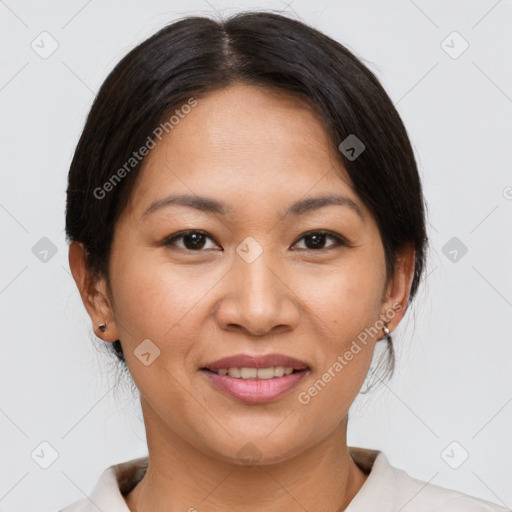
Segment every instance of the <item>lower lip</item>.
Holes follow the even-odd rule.
[[[261,403],[270,401],[279,398],[297,385],[303,378],[309,370],[304,370],[280,377],[275,377],[271,379],[239,379],[231,377],[228,375],[224,376],[208,370],[200,370],[217,388],[231,396],[243,401],[253,403]]]

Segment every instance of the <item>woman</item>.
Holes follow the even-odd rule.
[[[301,22],[266,12],[242,13],[221,22],[194,16],[169,25],[131,51],[108,76],[95,100],[70,167],[66,219],[70,267],[97,335],[109,343],[139,389],[148,443],[148,456],[107,467],[90,496],[67,507],[64,512],[92,510],[145,512],[154,510],[263,511],[505,511],[492,503],[415,479],[389,463],[384,452],[346,445],[348,411],[368,373],[377,342],[384,340],[393,362],[392,331],[396,328],[416,293],[423,269],[427,242],[422,189],[409,139],[397,111],[375,76],[343,46]]]

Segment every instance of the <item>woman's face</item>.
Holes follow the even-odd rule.
[[[377,320],[391,309],[396,298],[405,306],[409,281],[399,285],[386,282],[384,250],[376,223],[351,187],[347,175],[318,118],[300,102],[278,91],[237,84],[197,99],[198,103],[148,154],[126,209],[116,224],[110,263],[111,305],[108,333],[110,340],[120,338],[128,366],[141,395],[148,440],[158,432],[164,439],[179,438],[208,455],[240,464],[250,456],[260,464],[285,460],[326,439],[347,417],[348,410],[367,375],[376,340],[384,335]],[[257,382],[213,375],[204,367],[218,359],[241,354],[252,356],[282,354],[306,363],[308,370]],[[191,199],[207,198],[219,205],[215,210],[165,200],[180,194]],[[312,200],[326,196],[343,198],[336,203]],[[403,311],[396,313],[390,327],[396,326]],[[378,324],[373,336],[361,333]],[[185,231],[190,233],[172,240],[173,235]],[[229,393],[217,383],[228,382]]]

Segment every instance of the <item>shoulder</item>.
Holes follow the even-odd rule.
[[[401,489],[402,501],[404,504],[403,512],[496,512],[511,512],[510,510],[495,503],[451,489],[450,489],[414,478],[404,471],[397,468],[391,468],[396,480],[398,489]]]
[[[57,512],[98,512],[98,510],[105,512],[130,512],[128,507],[124,499],[124,495],[135,486],[142,477],[147,468],[148,460],[147,456],[111,465],[103,471],[91,493],[87,496],[71,503]]]
[[[407,472],[391,465],[388,459],[382,451],[355,448],[350,448],[352,456],[357,463],[359,458],[368,468],[368,458],[373,459],[373,463],[366,481],[345,512],[362,512],[368,510],[379,510],[383,512],[395,512],[399,510],[403,512],[512,512],[509,508],[504,507],[483,499],[471,496],[458,491],[429,483],[410,476]]]

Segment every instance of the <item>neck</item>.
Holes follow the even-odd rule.
[[[167,429],[153,429],[147,434],[149,457],[148,469],[142,480],[124,499],[132,512],[146,512],[158,509],[162,510],[195,512],[206,509],[212,512],[231,510],[242,512],[254,512],[264,510],[268,512],[316,510],[343,511],[361,488],[368,476],[354,463],[346,443],[347,416],[344,421],[323,441],[303,451],[296,456],[275,464],[247,466],[224,461],[207,455]]]

